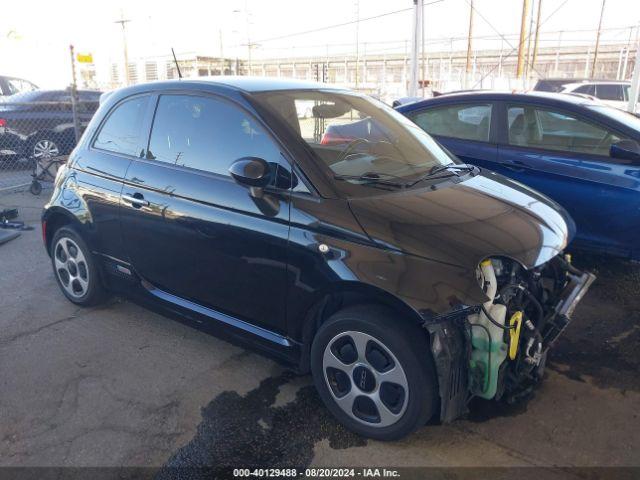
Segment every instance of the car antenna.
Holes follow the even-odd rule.
[[[180,68],[178,63],[177,60],[173,47],[171,49],[175,64],[177,69],[178,76],[181,80],[182,78],[182,76]]]

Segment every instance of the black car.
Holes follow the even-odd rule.
[[[324,85],[281,80],[223,77],[216,81],[170,81],[124,88],[106,97],[65,167],[58,173],[52,197],[42,216],[43,237],[60,287],[69,300],[81,306],[100,303],[108,292],[118,292],[229,338],[248,343],[304,372],[311,372],[322,399],[337,418],[355,432],[378,439],[399,439],[434,416],[447,422],[465,413],[470,397],[515,398],[540,380],[547,351],[569,322],[569,316],[595,277],[574,268],[562,251],[573,235],[574,225],[562,208],[538,193],[498,175],[460,163],[413,123],[387,106],[358,94]],[[322,140],[330,126],[366,122],[356,138]],[[297,106],[313,102],[312,117],[300,118]]]
[[[4,97],[0,101],[0,154],[17,156],[36,159],[46,156],[54,157],[60,155],[68,154],[76,144],[70,91],[62,90],[38,90]],[[85,90],[79,92],[79,101],[77,108],[81,129],[84,129],[98,108],[101,92]]]

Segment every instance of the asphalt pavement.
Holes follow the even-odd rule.
[[[575,313],[574,320],[550,356],[546,378],[533,395],[514,405],[474,401],[470,415],[449,425],[430,424],[400,442],[384,443],[363,439],[343,429],[323,407],[308,376],[298,376],[261,355],[226,342],[189,325],[158,315],[119,297],[98,308],[81,309],[68,302],[57,288],[48,258],[42,246],[39,217],[47,192],[41,198],[25,193],[0,195],[0,207],[18,206],[23,219],[36,227],[0,247],[0,466],[182,466],[186,465],[237,466],[261,465],[330,466],[543,466],[558,477],[567,473],[565,467],[640,466],[640,294],[640,266],[606,258],[575,255],[577,263],[596,272],[599,278]]]

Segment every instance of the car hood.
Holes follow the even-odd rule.
[[[482,259],[492,256],[505,256],[515,259],[528,268],[543,264],[563,250],[573,237],[576,226],[563,208],[543,195],[523,185],[491,172],[484,172],[459,182],[455,179],[424,188],[387,193],[377,196],[353,198],[349,200],[350,207],[363,228],[373,241],[384,247],[435,260],[474,269]]]

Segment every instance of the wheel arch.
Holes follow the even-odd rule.
[[[60,207],[52,206],[43,213],[42,219],[43,231],[42,230],[43,240],[47,253],[51,256],[51,242],[57,230],[65,226],[70,225],[74,226],[80,233],[81,225],[78,219],[71,214],[71,213]]]
[[[301,340],[301,348],[300,359],[298,367],[301,372],[306,373],[310,372],[310,355],[311,345],[319,328],[331,315],[340,310],[356,305],[378,305],[398,313],[399,322],[412,322],[421,326],[424,320],[417,311],[404,301],[396,296],[384,290],[374,286],[357,282],[345,281],[333,283],[326,288],[316,293],[310,305],[302,315],[293,332],[293,337]],[[424,329],[425,336],[430,335]]]

